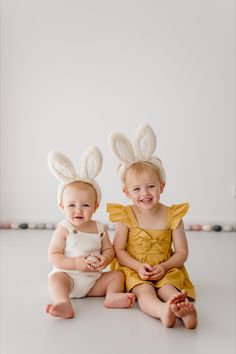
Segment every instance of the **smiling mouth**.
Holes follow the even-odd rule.
[[[141,199],[140,202],[147,203],[153,200],[151,199],[153,198],[143,198],[145,199]]]

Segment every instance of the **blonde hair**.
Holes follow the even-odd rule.
[[[74,181],[66,185],[62,193],[62,197],[61,197],[63,201],[63,192],[64,192],[66,188],[72,186],[70,187],[77,186],[80,190],[87,191],[93,191],[95,196],[95,203],[99,202],[97,201],[98,197],[97,199],[97,194],[96,190],[93,185],[87,182],[79,181]]]
[[[126,177],[128,172],[134,174],[132,175],[138,176],[143,173],[148,173],[152,172],[156,174],[160,182],[164,183],[165,185],[165,181],[161,178],[161,174],[159,170],[156,166],[149,162],[143,161],[139,162],[136,162],[134,163],[129,167],[127,169],[124,176],[124,181],[126,185]]]

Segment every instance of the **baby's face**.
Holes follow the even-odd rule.
[[[78,226],[78,227],[87,222],[91,220],[91,218],[97,207],[96,200],[96,193],[93,187],[87,183],[79,182],[74,182],[65,187],[63,194],[61,206],[65,213],[65,216],[69,222],[71,222],[75,227]]]

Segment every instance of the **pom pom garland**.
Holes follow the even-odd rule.
[[[19,230],[17,229],[24,230],[53,230],[57,228],[58,223],[43,222],[39,223],[29,222],[30,223],[24,222],[19,222],[21,223],[14,222],[10,223],[6,222],[4,223],[0,223],[0,229],[9,230]],[[219,232],[223,231],[226,232],[235,232],[236,230],[236,225],[232,224],[221,224],[223,225],[217,224],[201,224],[195,223],[193,224],[185,224],[185,231],[192,231],[197,232],[201,231],[210,232],[210,231]],[[113,231],[115,230],[115,225],[112,223],[107,224],[108,230]]]

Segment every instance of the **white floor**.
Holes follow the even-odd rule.
[[[196,287],[198,296],[196,305],[199,313],[199,327],[195,330],[187,330],[179,323],[172,329],[164,328],[160,321],[147,316],[139,310],[137,304],[131,309],[114,310],[103,308],[103,298],[89,298],[73,300],[76,316],[73,320],[64,320],[52,318],[44,313],[44,308],[49,299],[47,292],[47,277],[50,267],[47,262],[47,249],[52,231],[34,231],[26,230],[6,231],[0,230],[1,258],[1,354],[41,354],[90,353],[103,354],[132,353],[139,354],[168,353],[183,354],[187,353],[196,354],[235,354],[235,322],[236,318],[235,301],[235,267],[236,233],[216,233],[188,232],[190,255],[186,264],[190,275]]]

